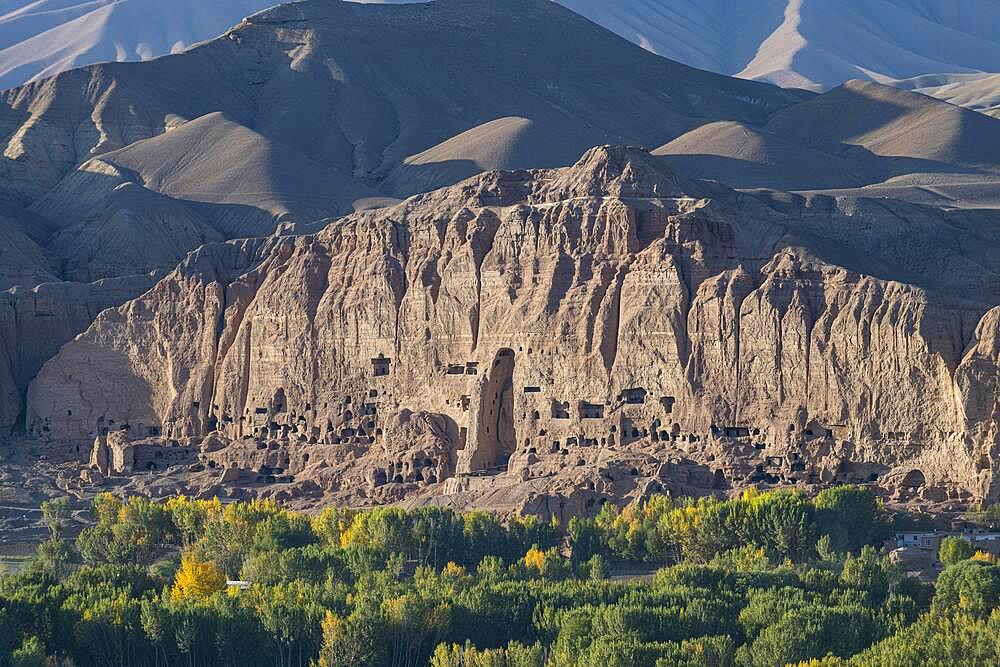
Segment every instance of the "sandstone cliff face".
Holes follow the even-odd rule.
[[[762,124],[771,112],[806,99],[811,95],[700,71],[651,55],[548,0],[441,0],[430,4],[393,6],[315,0],[280,5],[249,18],[222,36],[184,52],[142,63],[103,63],[0,92],[0,290],[66,280],[84,282],[170,269],[201,244],[237,238],[316,232],[318,221],[396,200],[384,196],[450,184],[483,168],[561,166],[595,143],[624,142],[658,145],[705,121],[723,119]],[[42,359],[32,350],[22,359],[23,338],[11,336],[1,341],[8,359],[0,364],[0,429],[6,430],[23,411],[23,387]],[[26,345],[51,352],[90,323],[73,316],[57,325],[53,319],[37,333],[54,332],[46,341]],[[100,299],[66,308],[91,313],[122,302]],[[495,120],[519,119],[497,136]],[[28,332],[33,325],[19,322],[7,326]],[[403,162],[418,157],[411,170]]]
[[[101,281],[91,284],[59,283],[46,283],[32,289],[16,288],[0,294],[0,435],[8,432],[23,422],[24,412],[23,397],[28,385],[45,362],[55,354],[61,346],[90,325],[98,313],[137,296],[154,285],[158,276],[154,274]]]
[[[568,465],[575,452],[640,449],[654,442],[660,452],[637,469],[712,440],[831,463],[835,472],[860,470],[897,488],[950,486],[978,496],[996,497],[998,317],[1000,298],[1000,226],[987,214],[948,214],[894,202],[746,195],[676,176],[643,151],[608,147],[591,150],[570,169],[490,173],[385,210],[357,213],[333,223],[316,236],[233,242],[203,246],[145,295],[100,315],[91,327],[46,364],[28,391],[27,428],[61,443],[124,427],[132,434],[177,437],[220,431],[230,438],[299,437],[302,447],[341,445],[386,467],[367,472],[373,485],[446,475]]]

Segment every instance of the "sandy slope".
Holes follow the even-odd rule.
[[[815,90],[830,89],[849,79],[866,78],[882,82],[932,73],[994,72],[1000,69],[1000,3],[992,0],[655,0],[560,0],[563,4],[664,56],[722,73]]]
[[[1000,119],[1000,74],[947,74],[927,75],[891,82],[896,87],[921,93],[945,100],[954,104],[977,110]],[[1000,70],[1000,62],[996,67]]]
[[[675,169],[690,176],[716,180],[739,188],[767,188],[791,190],[829,188],[852,188],[884,180],[886,171],[873,162],[830,154],[805,144],[794,142],[762,129],[735,122],[717,122],[700,127],[653,151]]]
[[[66,226],[48,244],[52,252],[63,260],[66,277],[86,282],[109,276],[171,268],[188,251],[204,243],[229,238],[272,234],[285,220],[303,225],[353,211],[355,201],[382,196],[378,192],[226,118],[222,113],[210,113],[159,136],[137,142],[84,163],[34,206],[35,211]]]
[[[590,132],[539,123],[523,117],[506,117],[482,124],[408,158],[390,172],[381,185],[385,192],[401,196],[430,191],[492,169],[515,169],[562,166],[573,161],[575,147],[585,145],[597,138]]]
[[[989,0],[558,0],[561,4],[659,55],[711,71],[818,91],[831,89],[850,79],[870,79],[884,84],[929,74],[950,76],[952,85],[899,83],[902,88],[913,89],[982,111],[1000,104],[1000,85],[995,80],[979,81],[979,74],[1000,72],[1000,2]]]
[[[43,78],[71,68],[106,61],[141,60],[181,50],[193,44],[216,36],[248,15],[277,3],[272,0],[1,0],[0,5],[0,88],[8,88],[35,78]]]
[[[885,196],[908,199],[948,207],[986,206],[995,204],[999,165],[994,147],[1000,145],[1000,121],[933,98],[868,81],[854,80],[815,98],[775,113],[763,128],[740,123],[718,122],[699,127],[653,151],[669,164],[688,175],[717,180],[735,187],[793,190],[839,190],[862,188],[855,196]]]
[[[906,160],[912,171],[938,171],[956,166],[970,168],[997,165],[996,146],[1000,145],[1000,123],[983,115],[921,95],[866,81],[854,80],[814,99],[775,114],[765,127],[772,133],[829,151],[842,152],[845,147],[856,147],[879,157]]]
[[[928,74],[994,72],[1000,69],[1000,3],[993,0],[560,0],[558,2],[657,54],[706,70],[817,90],[829,89],[853,77],[885,82]],[[219,34],[245,16],[277,3],[273,0],[1,0],[0,5],[0,89],[34,78],[48,76],[68,68],[103,61],[137,60],[173,52]],[[411,0],[359,0],[363,2],[401,4]]]
[[[14,286],[32,287],[40,283],[57,280],[49,257],[44,249],[28,236],[23,228],[23,215],[10,211],[0,211],[0,293]]]

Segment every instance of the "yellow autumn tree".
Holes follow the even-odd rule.
[[[442,573],[442,577],[447,577],[453,579],[460,579],[466,576],[466,568],[457,564],[450,560],[446,565]]]
[[[991,564],[995,564],[997,561],[997,557],[991,553],[980,550],[978,550],[971,556],[970,560],[976,561],[980,561],[985,562]]]
[[[175,574],[175,580],[171,593],[172,600],[195,599],[202,599],[226,588],[226,577],[213,561],[200,561],[191,555],[183,555],[180,569]]]
[[[528,550],[524,557],[525,566],[530,569],[534,569],[541,573],[545,562],[545,553],[534,545],[533,547]]]

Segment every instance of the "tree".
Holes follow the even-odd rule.
[[[471,642],[467,642],[463,645],[453,644],[439,644],[435,650],[431,660],[431,667],[542,667],[544,663],[542,647],[538,644],[527,646],[513,641],[503,648],[478,650]]]
[[[59,540],[69,521],[71,516],[71,509],[69,499],[65,497],[43,501],[40,506],[42,512],[44,524],[49,528],[51,539],[55,540]]]
[[[11,656],[11,667],[45,667],[47,660],[45,649],[40,639],[36,636],[30,636],[25,639],[18,648],[14,650]]]
[[[352,614],[346,618],[331,611],[327,611],[321,625],[323,640],[318,662],[319,667],[352,667],[356,665],[374,664],[374,629],[357,614]]]
[[[506,572],[502,559],[497,556],[484,556],[476,567],[476,573],[477,577],[481,582],[488,583],[497,583],[505,578]]]
[[[671,514],[678,527],[677,532],[684,557],[699,562],[708,562],[720,553],[737,548],[743,543],[740,536],[742,501],[730,501],[722,503],[716,502],[696,507],[689,507]],[[754,540],[755,545],[760,543]]]
[[[948,566],[954,565],[962,561],[970,559],[976,551],[974,546],[968,541],[963,538],[957,537],[947,537],[942,540],[939,549],[939,558],[943,565]]]
[[[226,586],[226,577],[214,562],[197,560],[194,556],[189,554],[182,557],[181,566],[175,575],[175,581],[171,591],[171,599],[175,600],[194,599],[204,599],[217,592],[224,590]]]
[[[409,556],[410,548],[410,533],[406,512],[400,508],[390,507],[380,507],[355,514],[351,523],[341,535],[341,547],[360,545],[373,548],[385,557],[397,553]]]
[[[746,573],[767,571],[771,564],[764,549],[753,545],[745,545],[745,546],[718,553],[708,564],[730,571]]]
[[[933,601],[933,609],[938,611],[957,610],[983,618],[1000,605],[1000,566],[987,564],[979,561],[964,560],[946,568],[937,579],[936,592]]]
[[[302,547],[317,541],[309,521],[304,517],[283,511],[267,517],[256,527],[253,544],[253,550],[258,551],[269,551],[276,552],[294,548]]]
[[[756,495],[742,501],[743,513],[740,528],[745,541],[764,547],[769,554],[799,562],[814,553],[815,537],[814,508],[800,493],[792,491],[774,491]]]
[[[842,584],[862,592],[868,596],[873,606],[880,606],[885,600],[888,595],[893,578],[896,573],[894,567],[887,558],[880,556],[872,546],[865,546],[857,557],[848,556],[844,564],[840,579]]]
[[[462,517],[451,510],[434,507],[423,507],[412,511],[409,516],[411,525],[411,544],[415,551],[413,555],[418,561],[436,570],[449,561],[461,562],[468,567],[475,564],[474,560],[466,558],[464,534],[464,523]]]
[[[537,571],[540,575],[544,566],[545,557],[545,553],[536,546],[532,546],[526,553],[523,559],[526,568]]]
[[[881,520],[881,510],[878,499],[871,490],[855,486],[840,486],[820,491],[813,501],[817,514],[818,531],[822,535],[828,535],[830,539],[830,550],[838,552],[856,552],[865,545],[873,544],[885,538],[887,534],[885,522]]]
[[[925,614],[915,623],[899,633],[882,641],[852,660],[850,664],[862,667],[878,667],[890,665],[927,665],[931,666],[958,665],[990,666],[1000,664],[1000,643],[996,640],[1000,632],[1000,612],[995,611],[987,620],[961,613],[935,614]]]
[[[740,652],[741,663],[758,667],[772,667],[814,658],[822,658],[829,654],[842,657],[848,657],[868,647],[878,636],[870,611],[859,606],[831,607],[821,604],[811,604],[789,612],[763,630],[756,640],[742,648]]]
[[[173,539],[175,528],[163,504],[140,496],[135,496],[124,502],[107,492],[98,495],[92,502],[91,515],[96,519],[95,524],[82,532],[77,546],[85,561],[93,563],[113,562],[118,563],[138,562],[149,564],[155,554]]]
[[[587,561],[593,556],[600,553],[603,549],[600,532],[594,519],[590,518],[572,517],[567,525],[567,534],[571,548],[572,558],[575,563],[582,563]]]
[[[581,566],[581,573],[593,580],[603,580],[607,579],[610,573],[610,569],[606,560],[601,554],[594,554],[588,561]]]
[[[71,544],[64,540],[53,538],[40,544],[36,551],[36,564],[56,580],[62,579],[69,572],[69,563],[75,558]]]
[[[317,589],[312,585],[301,580],[268,587],[255,586],[253,590],[253,604],[261,623],[278,648],[279,664],[288,666],[304,664],[321,646],[321,622],[324,616]]]
[[[414,593],[407,593],[402,595],[385,599],[382,604],[383,630],[385,639],[391,652],[390,665],[411,665],[426,664],[434,647],[441,641],[452,620],[452,607],[447,601],[435,599]]]
[[[257,527],[269,517],[279,511],[273,500],[262,500],[257,499],[247,502],[231,503],[224,506],[220,512],[209,511],[204,526],[204,533],[192,549],[199,559],[214,561],[225,574],[234,576],[238,574],[247,556],[252,550]]]
[[[165,507],[171,518],[173,523],[181,537],[183,547],[188,547],[202,535],[209,517],[221,515],[223,506],[217,497],[210,501],[200,500],[192,500],[182,496],[176,496],[167,500]]]
[[[161,603],[159,599],[144,599],[141,604],[140,621],[145,635],[154,646],[156,665],[159,666],[161,655],[165,664],[169,664],[166,652],[166,639],[169,627],[169,613]]]
[[[465,564],[472,564],[480,562],[483,557],[492,555],[501,557],[509,563],[512,558],[516,558],[517,554],[510,554],[510,544],[507,539],[507,534],[496,515],[492,513],[483,511],[475,511],[463,515],[464,524],[463,529],[463,534],[466,547]]]

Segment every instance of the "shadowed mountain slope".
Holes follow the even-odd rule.
[[[912,198],[920,193],[898,188],[903,184],[950,188],[981,184],[983,191],[972,196],[985,203],[990,201],[988,188],[996,189],[1000,180],[1000,160],[994,146],[1000,145],[1000,121],[930,97],[866,81],[852,81],[812,99],[776,112],[762,128],[731,122],[719,122],[702,126],[653,151],[674,167],[693,176],[718,180],[735,187],[792,190],[843,190],[884,183],[896,189],[898,198]]]

